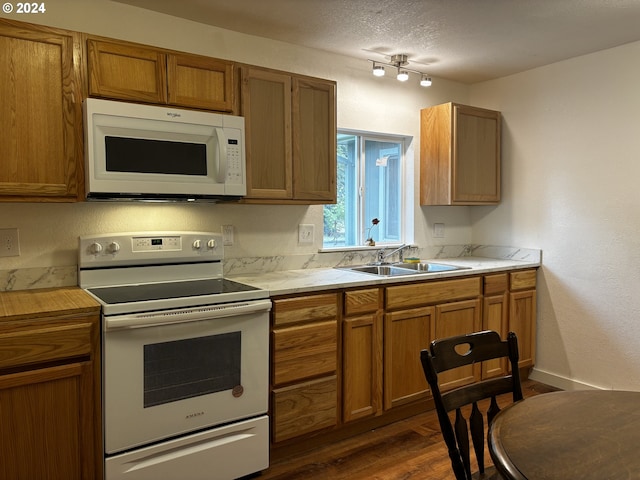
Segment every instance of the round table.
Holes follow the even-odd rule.
[[[556,392],[534,396],[508,406],[496,416],[489,430],[489,451],[496,467],[507,480],[575,480],[640,479],[640,392],[588,390]]]

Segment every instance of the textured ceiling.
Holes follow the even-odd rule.
[[[391,54],[408,53],[411,68],[423,71],[433,76],[468,83],[473,83],[504,76],[573,57],[640,40],[640,0],[225,0],[113,0],[147,9],[235,31],[342,54],[361,59],[388,60]]]

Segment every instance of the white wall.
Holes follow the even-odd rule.
[[[419,108],[449,101],[467,102],[469,88],[463,85],[434,78],[434,85],[429,90],[418,86],[417,82],[402,84],[391,78],[378,79],[371,76],[371,63],[220,29],[104,0],[58,0],[46,3],[47,13],[31,15],[1,14],[5,18],[42,24],[242,62],[336,80],[338,84],[338,127],[413,136],[409,160],[415,163],[413,178],[417,194],[419,138]],[[19,227],[22,256],[0,259],[0,270],[76,265],[77,235],[121,231],[177,229],[197,229],[218,231],[223,223],[236,226],[236,244],[224,251],[228,257],[315,253],[322,243],[322,207],[233,205],[63,204],[53,205],[0,203],[0,228]],[[471,239],[471,226],[468,207],[447,210],[416,208],[410,221],[415,224],[416,241],[420,246],[468,243]],[[316,241],[314,246],[297,246],[297,227],[300,222],[316,224]],[[429,226],[432,221],[446,222],[447,238],[432,240]]]
[[[471,101],[488,105],[503,112],[503,201],[498,207],[472,208],[473,242],[512,245],[543,249],[543,265],[539,276],[537,357],[536,368],[541,378],[562,386],[574,385],[640,390],[640,180],[640,98],[638,79],[640,75],[640,42],[573,59],[472,87]]]

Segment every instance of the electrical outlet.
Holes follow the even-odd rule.
[[[314,244],[314,224],[300,224],[298,230],[298,244]]]
[[[0,229],[0,257],[20,256],[18,228],[6,228],[4,229]]]
[[[232,225],[223,225],[222,227],[223,243],[224,246],[233,246],[234,242],[234,226]]]

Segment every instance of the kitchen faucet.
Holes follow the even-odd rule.
[[[377,253],[377,260],[376,265],[381,265],[389,263],[384,261],[385,259],[394,254],[397,253],[399,254],[399,262],[402,263],[403,261],[403,250],[411,246],[408,244],[402,244],[402,245],[388,253],[387,254],[385,248],[380,249]]]

